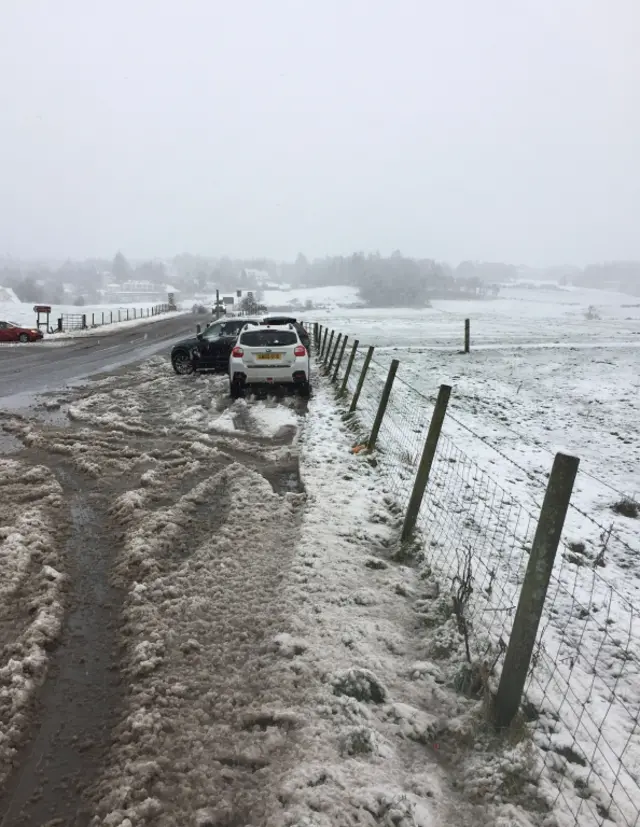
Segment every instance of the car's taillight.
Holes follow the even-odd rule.
[[[303,357],[307,355],[307,352],[305,347],[301,345],[297,345],[294,351],[294,355],[297,357]]]
[[[233,348],[232,353],[232,357],[236,358],[240,358],[244,356],[244,351],[241,347],[237,346]]]

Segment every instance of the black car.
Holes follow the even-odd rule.
[[[284,325],[293,324],[299,335],[302,343],[309,351],[310,345],[310,337],[303,324],[294,317],[284,316],[278,316],[277,315],[264,317],[260,324],[267,325]]]
[[[214,322],[206,329],[192,338],[184,340],[175,345],[171,352],[171,358],[173,369],[177,374],[186,375],[202,371],[227,371],[231,352],[242,327],[247,324],[260,324],[262,320],[240,317],[227,319],[220,319]]]

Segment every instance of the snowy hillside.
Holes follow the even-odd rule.
[[[328,311],[343,307],[357,306],[362,304],[356,288],[348,286],[331,286],[327,287],[307,288],[298,288],[287,290],[266,290],[263,294],[263,302],[269,307],[283,307],[287,305],[298,308],[304,307],[306,302],[311,302],[314,308],[321,308]]]
[[[9,304],[13,305],[21,303],[14,291],[10,288],[4,287],[0,285],[0,307],[4,304]]]

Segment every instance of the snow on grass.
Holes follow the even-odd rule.
[[[361,823],[417,825],[512,825],[551,824],[544,800],[533,781],[535,765],[529,737],[510,747],[492,738],[483,722],[481,704],[453,691],[452,684],[462,665],[460,636],[450,616],[450,604],[439,601],[433,578],[396,560],[398,519],[388,507],[378,473],[365,460],[350,453],[351,439],[325,387],[317,385],[300,443],[302,473],[309,500],[288,583],[289,604],[296,608],[286,631],[273,638],[273,646],[285,665],[311,688],[300,714],[307,724],[299,734],[297,759],[278,794],[283,808],[268,824],[348,825]],[[510,778],[518,779],[519,789],[510,791],[504,784]]]
[[[73,330],[62,333],[46,333],[41,343],[19,343],[3,344],[4,347],[27,347],[50,346],[56,343],[61,344],[70,340],[98,334],[105,335],[109,333],[133,328],[176,316],[185,314],[190,311],[180,310],[147,316],[156,304],[145,303],[138,305],[101,305],[81,307],[69,306],[53,306],[49,325],[55,329],[59,317],[63,314],[86,315],[88,325],[92,325],[92,317],[96,325],[85,330]],[[0,302],[0,320],[13,322],[27,328],[36,328],[36,315],[33,311],[33,305],[28,303]],[[132,318],[135,310],[136,318]],[[101,323],[104,315],[105,323]],[[127,312],[131,318],[127,319]]]
[[[13,767],[13,760],[27,729],[29,711],[38,689],[46,675],[49,651],[59,636],[62,624],[64,576],[57,535],[62,525],[62,489],[49,470],[43,466],[30,466],[18,460],[0,458],[0,784],[5,781]]]
[[[45,340],[48,344],[56,341],[82,338],[99,334],[104,335],[122,330],[131,329],[179,316],[187,315],[190,311],[184,310],[177,310],[160,313],[156,315],[125,319],[111,323],[106,322],[102,326],[101,317],[96,310],[95,317],[95,327],[90,327],[85,330],[72,330],[62,333],[45,334]],[[87,323],[91,325],[91,314],[87,314]],[[125,313],[120,315],[126,315],[126,306]]]
[[[144,302],[139,304],[104,304],[80,306],[70,305],[52,305],[50,320],[51,326],[55,327],[58,317],[64,314],[73,315],[86,315],[90,324],[92,314],[95,315],[96,323],[102,323],[102,314],[105,313],[105,322],[109,322],[113,313],[113,324],[126,322],[126,315],[128,311],[131,317],[135,308],[137,316],[143,315],[146,319],[146,313],[161,302]],[[36,314],[33,310],[34,303],[22,302],[0,302],[0,320],[11,321],[26,327],[35,327]],[[40,319],[44,319],[43,314]]]
[[[502,289],[499,298],[483,300],[434,300],[431,308],[417,309],[395,308],[347,308],[335,307],[306,314],[309,318],[367,344],[405,350],[412,348],[427,348],[448,351],[461,350],[464,342],[464,320],[470,318],[472,348],[476,350],[497,348],[526,349],[563,345],[589,348],[595,342],[640,344],[640,300],[630,295],[588,289],[544,290],[531,291],[515,286]],[[599,318],[586,319],[591,306],[596,307]]]
[[[330,286],[326,287],[306,288],[296,288],[284,290],[264,290],[262,301],[269,308],[291,306],[292,310],[302,310],[307,302],[311,302],[314,308],[320,308],[328,310],[362,304],[357,289],[349,286]]]
[[[526,692],[539,721],[533,729],[537,744],[546,752],[542,781],[555,790],[567,812],[567,824],[591,824],[606,813],[629,825],[640,813],[638,771],[640,764],[639,697],[638,531],[632,506],[621,515],[619,503],[632,503],[640,487],[636,425],[633,402],[638,392],[638,309],[622,307],[631,297],[573,290],[570,301],[552,306],[542,293],[522,304],[526,311],[506,320],[486,303],[479,303],[480,335],[493,343],[466,356],[447,346],[463,314],[447,322],[436,307],[422,326],[422,347],[416,347],[418,326],[406,326],[404,314],[386,315],[387,324],[349,332],[365,343],[382,344],[365,384],[356,423],[365,437],[370,429],[390,358],[400,358],[400,367],[379,441],[378,461],[390,494],[403,505],[407,502],[439,384],[450,383],[454,388],[421,514],[429,560],[449,590],[452,577],[461,575],[470,552],[474,590],[469,612],[475,652],[496,652],[500,638],[507,640],[536,523],[554,453],[558,450],[579,455],[581,464],[550,589],[536,664]],[[600,321],[584,319],[584,309],[601,301]]]

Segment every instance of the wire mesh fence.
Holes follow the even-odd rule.
[[[145,308],[130,307],[112,308],[105,310],[94,310],[84,313],[63,313],[58,317],[57,326],[58,332],[67,332],[101,326],[118,322],[138,320],[168,312],[172,309],[169,304],[161,304]]]
[[[624,590],[608,580],[600,566],[563,540],[557,554],[526,685],[522,709],[541,753],[538,782],[551,800],[560,803],[567,824],[640,826],[640,612]],[[483,468],[457,447],[450,433],[441,433],[417,523],[425,543],[425,558],[454,607],[463,600],[458,626],[470,661],[488,664],[498,672],[510,636],[540,512],[490,476]],[[400,509],[406,509],[437,395],[425,396],[402,379],[400,370],[395,380],[379,434],[377,460],[387,486]],[[388,365],[371,360],[352,421],[358,442],[367,442],[387,376]],[[361,377],[366,351],[364,346],[356,353],[343,402],[348,408]]]

